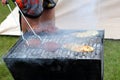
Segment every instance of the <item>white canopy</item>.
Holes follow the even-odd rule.
[[[56,7],[56,26],[61,29],[80,29],[78,30],[85,29],[105,29],[105,38],[116,39],[120,39],[120,4],[120,0],[59,0],[59,2],[57,6]],[[3,35],[20,35],[19,26],[19,25],[18,26],[13,18],[12,14],[11,14],[1,23],[0,28],[0,34]],[[19,19],[18,10],[16,7],[13,11],[13,13],[16,17],[17,23],[19,24]]]

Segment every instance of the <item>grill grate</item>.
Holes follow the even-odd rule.
[[[25,41],[21,40],[18,42],[20,43],[15,46],[14,45],[14,50],[9,54],[8,58],[50,58],[54,59],[52,58],[58,58],[56,59],[60,58],[81,59],[99,59],[101,58],[101,54],[103,50],[101,49],[103,49],[103,45],[102,41],[103,37],[103,31],[98,31],[99,33],[98,35],[89,37],[81,38],[76,38],[76,37],[71,35],[71,33],[73,33],[77,31],[62,31],[63,30],[59,31],[53,34],[43,33],[45,32],[39,33],[37,33],[41,36],[42,40],[41,44],[39,46],[35,47],[30,47],[25,44]],[[94,51],[92,52],[83,52],[85,53],[81,52],[76,52],[63,48],[62,45],[67,44],[65,43],[69,44],[70,43],[74,43],[82,45],[88,45],[93,47],[94,49]],[[41,45],[47,42],[50,42],[48,41],[52,41],[57,43],[61,45],[61,46],[62,47],[53,52],[50,52],[43,49]],[[24,34],[27,39],[34,38],[35,38],[35,36],[29,32],[25,33],[27,34]],[[78,31],[77,32],[81,32],[82,31]]]

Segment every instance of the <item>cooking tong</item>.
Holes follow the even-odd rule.
[[[38,35],[36,33],[33,29],[28,21],[19,7],[15,0],[13,0],[13,1],[17,7],[21,14],[24,19],[28,25],[28,26],[34,35],[41,40],[41,37]],[[12,9],[8,2],[8,0],[7,1],[6,3],[15,21],[18,27],[19,25],[20,24],[18,24],[16,19],[13,13],[12,14]],[[26,40],[23,34],[23,32],[20,28],[20,27],[19,26],[21,36],[22,36],[22,39],[26,41],[27,45],[29,45],[29,42],[27,40],[27,38]]]

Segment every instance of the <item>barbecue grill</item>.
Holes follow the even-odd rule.
[[[104,31],[102,30],[97,30],[98,34],[93,36],[83,37],[76,37],[73,35],[72,34],[77,32],[82,33],[82,32],[86,32],[86,30],[58,30],[57,32],[53,33],[49,33],[43,32],[37,33],[41,38],[41,39],[40,43],[36,46],[30,46],[26,44],[26,41],[21,38],[23,37],[20,37],[20,38],[14,46],[9,50],[8,54],[3,57],[5,58],[3,58],[7,66],[15,80],[103,80],[103,47]],[[73,43],[81,45],[88,45],[93,47],[94,49],[94,51],[90,52],[81,52],[71,51],[70,49],[66,49],[62,46],[65,44],[71,44],[69,43]],[[43,46],[46,42],[54,42],[58,44],[59,46],[59,48],[58,48],[53,51],[46,50]],[[23,35],[26,39],[26,40],[33,39],[37,39],[32,32],[27,32]]]

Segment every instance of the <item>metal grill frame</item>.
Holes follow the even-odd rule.
[[[65,58],[70,57],[71,58],[69,55],[70,54],[78,55],[79,56],[78,59],[82,59],[82,58],[85,59],[99,59],[103,56],[99,53],[103,50],[102,47],[103,46],[102,43],[104,42],[102,42],[99,44],[95,43],[94,45],[92,41],[92,45],[91,43],[92,47],[95,46],[95,50],[92,52],[88,52],[90,53],[84,52],[85,53],[81,52],[78,52],[80,53],[72,51],[62,48],[63,49],[59,49],[59,51],[56,51],[55,54],[61,53],[60,54],[66,54],[67,56],[67,53],[69,53],[67,57],[66,55],[66,57],[63,55],[63,59],[65,57]],[[37,55],[37,52],[42,53],[42,55],[44,51],[44,53],[45,54],[46,53],[50,54],[54,52],[49,52],[43,50],[45,49],[41,49],[43,48],[35,49],[34,47],[35,50],[32,49],[34,48],[30,48],[28,47],[26,52],[24,53],[29,54],[29,52],[32,53],[36,52]],[[8,55],[12,55],[9,53],[14,53],[14,51],[19,50],[19,47],[23,48],[23,45],[22,47],[18,45],[20,45],[24,44],[20,42],[24,42],[23,41],[21,37],[19,40],[13,48],[13,50],[11,49],[8,54]],[[29,57],[25,57],[28,58],[35,58],[33,57],[27,56]],[[89,56],[92,56],[90,55],[95,56],[93,58]],[[39,58],[43,58],[45,56],[40,57],[39,55]],[[87,57],[89,58],[84,58],[84,55]],[[59,44],[60,41],[60,37],[58,42]],[[42,41],[46,42],[44,41],[48,39],[43,38],[46,39]],[[98,38],[102,39],[102,37],[100,37]],[[26,36],[26,34],[28,35],[28,34],[27,32],[25,35]],[[33,50],[34,52],[30,52]],[[28,37],[29,36],[26,37],[27,39]],[[60,56],[56,57],[57,58]],[[90,45],[89,43],[88,45]],[[22,58],[21,56],[20,58]],[[99,52],[96,52],[97,51]],[[81,58],[80,57],[81,55]],[[97,56],[99,57],[96,57]]]
[[[12,54],[12,53],[17,46],[21,43],[22,39],[20,36],[20,38],[17,42],[8,52],[8,54],[3,57],[4,60],[7,65],[7,66],[12,73],[11,66],[14,66],[12,64],[14,64],[14,61],[13,62],[11,65],[10,62],[12,59],[17,60],[15,62],[18,61],[22,61],[22,60],[22,59],[18,58],[20,59],[16,58],[8,58],[9,55]],[[105,47],[102,47],[101,58],[100,57],[101,67],[101,79],[99,80],[103,80],[104,70],[104,59],[103,52],[104,54],[104,49],[103,48]],[[31,62],[33,58],[28,58],[30,59],[23,59],[23,60],[24,61],[28,63],[31,59]],[[101,37],[102,42],[104,39],[104,31],[102,30],[100,30],[103,34]],[[90,59],[92,60],[88,59],[87,60],[89,61],[93,60],[98,61],[95,59]],[[26,35],[28,33],[23,34]],[[15,77],[15,75],[12,76]],[[103,42],[101,43],[104,44]],[[85,60],[87,59],[83,59],[84,60]],[[79,31],[78,29],[77,31]],[[43,60],[45,60],[44,58]],[[69,60],[68,58],[67,60]],[[35,63],[37,63],[36,61]],[[59,59],[58,58],[58,60],[59,60]],[[70,58],[70,60],[71,60],[71,59]],[[73,60],[74,60],[74,59],[73,58]],[[79,58],[79,60],[80,60],[80,59]],[[33,61],[34,61],[34,60],[33,59]],[[82,60],[82,59],[81,59],[81,60]]]

